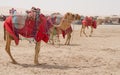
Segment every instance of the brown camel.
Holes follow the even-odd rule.
[[[49,34],[52,36],[51,40],[53,45],[55,40],[52,38],[54,38],[54,34],[57,34],[58,38],[58,42],[59,40],[59,35],[62,34],[63,34],[63,36],[64,38],[66,34],[67,35],[67,39],[66,40],[65,45],[70,45],[70,42],[72,30],[71,23],[76,20],[80,20],[80,16],[77,14],[73,15],[75,14],[70,13],[66,13],[62,19],[59,25],[53,25],[53,26],[50,30],[51,33]]]

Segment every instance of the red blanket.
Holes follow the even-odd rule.
[[[66,37],[64,36],[68,33],[72,32],[72,27],[71,26],[65,30],[62,30],[62,35],[64,39]]]
[[[95,20],[92,22],[92,27],[96,29],[97,28],[97,24]]]
[[[10,16],[6,19],[4,23],[4,27],[10,35],[14,38],[16,45],[18,45],[19,41],[19,34],[27,38],[34,37],[37,42],[38,42],[42,40],[47,43],[49,38],[48,39],[47,29],[46,31],[47,27],[47,25],[46,27],[47,23],[46,25],[47,21],[44,15],[41,14],[39,17],[40,18],[40,22],[37,29],[35,36],[31,36],[33,35],[33,30],[35,29],[33,29],[35,25],[35,21],[33,20],[27,19],[25,22],[25,26],[21,29],[14,29],[16,28],[12,26],[14,26],[12,22],[12,16]]]
[[[85,18],[82,22],[82,24],[86,26],[88,26],[92,25],[93,28],[97,28],[97,25],[95,20],[92,20],[92,18],[88,18],[87,21]]]

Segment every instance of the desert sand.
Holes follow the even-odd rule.
[[[72,26],[74,30],[72,34],[71,46],[66,46],[64,45],[65,39],[64,40],[61,36],[60,39],[60,46],[56,45],[55,46],[42,42],[41,49],[39,55],[39,59],[40,65],[34,65],[33,61],[34,59],[34,48],[35,44],[34,43],[30,43],[26,40],[21,40],[18,46],[15,45],[14,41],[12,42],[11,47],[11,51],[13,55],[13,56],[19,64],[12,64],[10,59],[8,55],[5,51],[5,42],[3,39],[3,22],[0,22],[0,75],[120,75],[120,25],[99,25],[97,29],[95,29],[92,37],[84,37],[86,36],[80,37],[80,31],[81,25],[76,25]],[[87,34],[89,33],[90,27],[88,31],[87,29]]]

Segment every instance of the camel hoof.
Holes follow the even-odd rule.
[[[66,43],[63,45],[68,45]]]
[[[92,37],[92,35],[89,35],[89,37]]]
[[[39,65],[39,62],[34,62],[35,65]]]
[[[63,44],[66,45],[71,45],[69,44]]]

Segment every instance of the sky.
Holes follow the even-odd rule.
[[[81,15],[120,15],[120,0],[0,0],[1,1],[0,3],[0,7],[6,6],[7,8],[7,6],[17,8],[22,8],[29,9],[33,6],[38,7],[42,10],[53,12],[57,12],[64,13],[68,12],[77,13]]]

